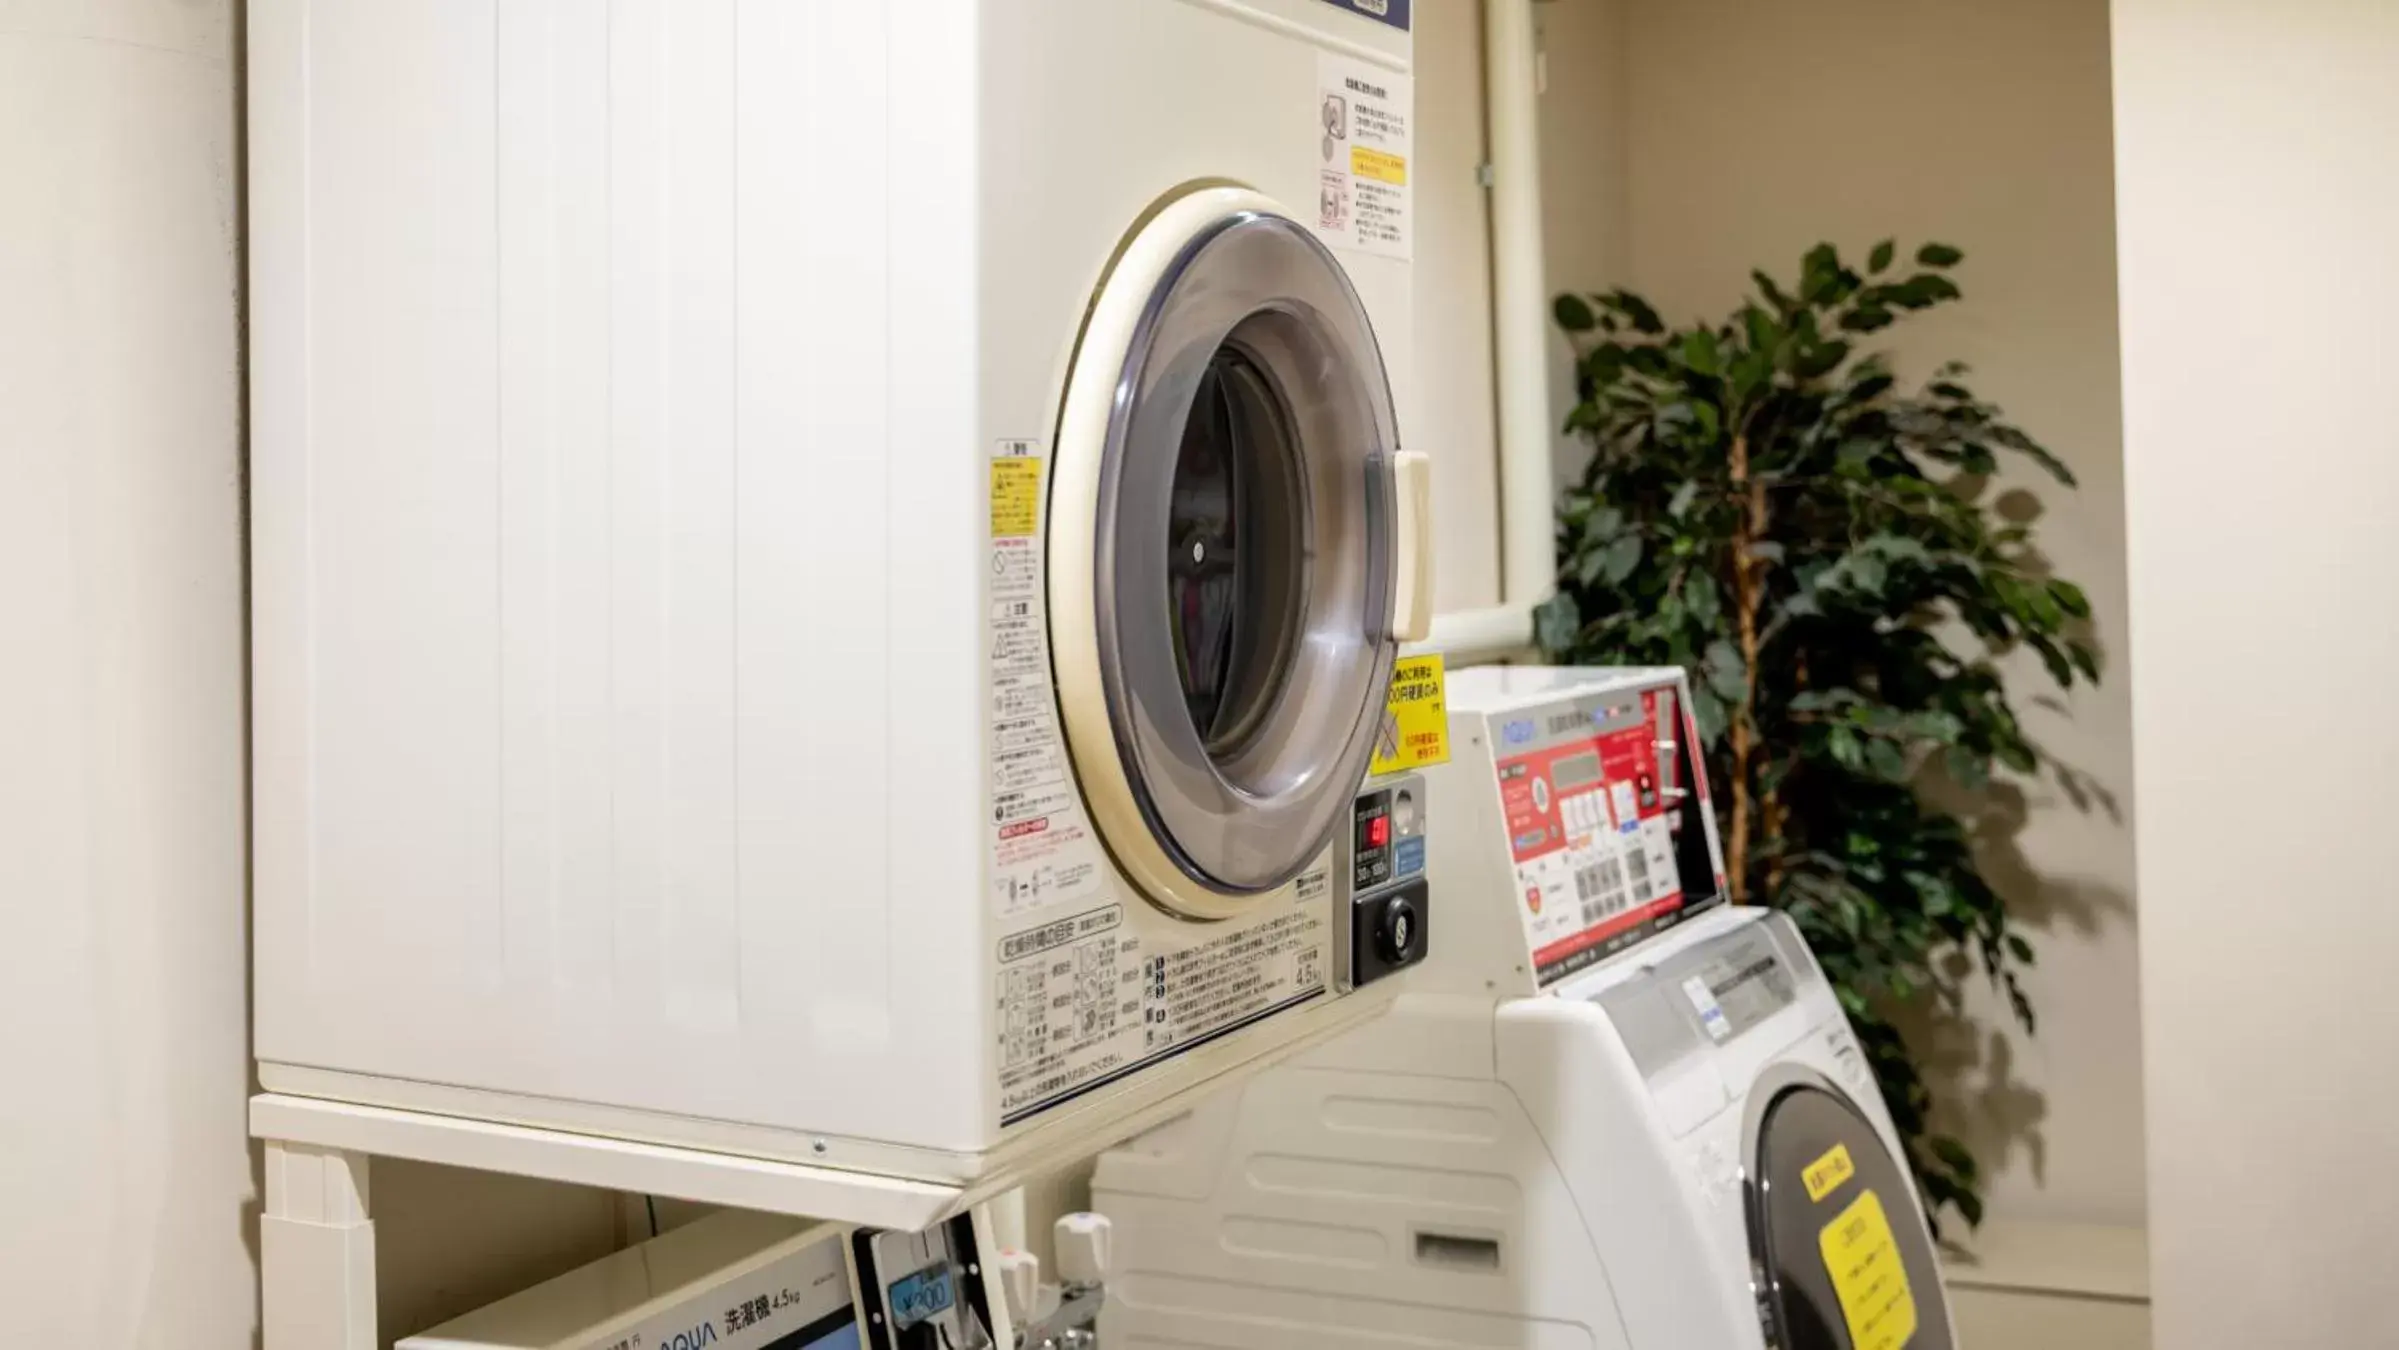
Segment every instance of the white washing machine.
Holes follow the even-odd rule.
[[[1101,1330],[1115,1350],[1165,1347],[1507,1346],[1639,1350],[1946,1350],[1953,1343],[1941,1277],[1915,1190],[1869,1068],[1825,978],[1787,918],[1722,905],[1713,825],[1690,768],[1682,676],[1674,671],[1486,670],[1453,676],[1450,709],[1457,758],[1428,777],[1434,881],[1444,900],[1437,953],[1387,1017],[1261,1076],[1100,1159],[1093,1204],[1116,1223],[1119,1268]]]
[[[257,1054],[270,1093],[738,1154],[911,1184],[859,1183],[947,1210],[1151,1120],[1221,1076],[1369,1014],[1425,942],[1377,943],[1385,921],[1424,902],[1412,874],[1353,883],[1354,828],[1409,781],[1406,754],[1374,760],[1398,643],[1423,633],[1430,594],[1424,461],[1401,447],[1410,313],[1411,37],[1405,0],[256,0],[249,17]]]

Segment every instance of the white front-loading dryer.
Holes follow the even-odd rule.
[[[1721,866],[1688,755],[1688,698],[1679,671],[1517,670],[1459,673],[1450,690],[1454,762],[1427,775],[1443,939],[1419,981],[1384,1016],[1100,1157],[1093,1206],[1115,1222],[1119,1270],[1101,1326],[1117,1347],[1593,1347],[1620,1350],[1945,1350],[1953,1344],[1940,1270],[1900,1143],[1834,992],[1793,925],[1779,913],[1722,906],[1710,873]],[[1628,878],[1638,854],[1649,886]]]
[[[1429,618],[1425,464],[1404,445],[1413,243],[1409,6],[1317,0],[479,0],[263,0],[249,12],[258,1061],[272,1093],[766,1158],[861,1178],[862,1205],[948,1207],[1096,1146],[1206,1084],[1370,1012],[1426,940],[1383,941],[1387,916],[1423,913],[1421,866],[1357,876],[1358,823],[1385,811],[1411,765],[1376,753],[1397,648]]]

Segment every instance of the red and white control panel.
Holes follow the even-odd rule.
[[[1682,788],[1673,749],[1681,729],[1670,722],[1661,735],[1657,690],[1647,690],[1584,716],[1586,727],[1495,762],[1525,929],[1539,981],[1545,984],[1632,941],[1686,903],[1677,869],[1675,835]]]

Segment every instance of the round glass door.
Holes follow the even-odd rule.
[[[1366,312],[1337,261],[1306,229],[1253,192],[1210,188],[1174,202],[1143,227],[1112,270],[1078,352],[1057,448],[1049,581],[1059,690],[1078,777],[1112,854],[1157,901],[1195,918],[1223,917],[1292,880],[1321,855],[1344,820],[1368,763],[1397,645],[1391,633],[1397,527],[1391,461],[1397,442],[1388,386]]]
[[[1236,761],[1267,723],[1295,654],[1306,615],[1309,530],[1307,492],[1293,420],[1272,379],[1239,345],[1220,346],[1195,394],[1171,480],[1167,542],[1167,618],[1183,698],[1204,750],[1218,765]]]
[[[1754,1090],[1748,1132],[1748,1220],[1762,1325],[1778,1350],[1954,1350],[1936,1258],[1910,1173],[1890,1152],[1865,1114],[1830,1081],[1809,1071],[1786,1069]]]

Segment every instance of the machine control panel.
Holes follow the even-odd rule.
[[[1566,697],[1507,717],[1493,727],[1496,783],[1520,912],[1539,982],[1549,985],[1679,921],[1722,891],[1705,837],[1704,790],[1693,780],[1691,725],[1676,683]]]
[[[1361,985],[1420,962],[1429,949],[1429,888],[1424,879],[1426,856],[1425,787],[1420,777],[1412,774],[1377,781],[1355,799],[1346,848],[1351,889],[1346,946],[1351,986]]]

